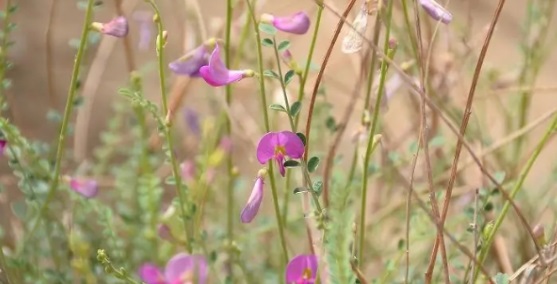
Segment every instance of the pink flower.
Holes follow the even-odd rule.
[[[164,270],[164,274],[156,265],[150,263],[146,263],[141,266],[138,273],[141,279],[147,284],[204,284],[207,282],[208,272],[207,262],[204,256],[198,255],[188,255],[184,253],[179,253],[169,260]]]
[[[290,260],[286,268],[285,276],[285,280],[287,284],[312,284],[315,282],[318,266],[318,258],[314,255],[298,255]]]
[[[442,23],[447,24],[451,22],[453,17],[452,14],[434,0],[420,0],[419,2],[422,7],[431,17],[437,21],[441,21]]]
[[[71,178],[69,182],[70,184],[70,188],[74,191],[78,193],[86,198],[91,198],[95,197],[98,193],[98,186],[97,181],[96,181],[92,179],[85,179]]]
[[[284,176],[285,174],[284,160],[286,156],[294,159],[298,159],[302,157],[304,153],[305,147],[302,140],[295,133],[288,131],[284,131],[280,132],[270,132],[264,135],[259,142],[257,149],[257,159],[263,165],[273,158],[277,163],[281,175]]]
[[[283,17],[277,17],[273,15],[269,14],[263,14],[260,21],[265,22],[272,24],[275,28],[284,32],[295,34],[304,34],[308,31],[310,24],[310,20],[308,16],[305,12],[301,11],[291,15]]]
[[[182,178],[187,182],[194,180],[196,175],[196,166],[194,161],[191,160],[187,160],[180,164],[181,174]]]
[[[104,34],[120,38],[125,37],[128,33],[128,23],[125,17],[120,16],[113,19],[107,23],[101,23],[95,22],[90,25],[95,30],[100,32]]]
[[[200,77],[200,69],[204,66],[209,64],[210,53],[209,52],[209,47],[203,44],[193,50],[182,57],[176,60],[169,63],[169,67],[172,72],[178,75],[184,75],[192,77]]]
[[[263,169],[258,175],[251,193],[246,205],[243,209],[241,213],[241,219],[242,223],[250,223],[254,219],[258,212],[263,199],[264,180],[264,176],[265,172]]]
[[[3,139],[0,139],[0,154],[3,154],[5,151],[5,149],[7,145],[7,140]]]
[[[201,67],[199,71],[204,80],[210,85],[215,87],[227,85],[241,80],[246,77],[253,77],[255,73],[251,70],[229,70],[224,64],[221,59],[220,54],[220,48],[217,43],[210,57],[208,65]]]

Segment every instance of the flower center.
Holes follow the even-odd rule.
[[[275,156],[285,156],[285,154],[286,150],[284,146],[276,146],[275,149]]]
[[[307,268],[305,268],[302,275],[302,279],[307,280],[311,279],[312,273],[311,269]]]

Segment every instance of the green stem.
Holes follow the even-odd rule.
[[[360,265],[363,261],[363,256],[365,237],[365,229],[367,189],[368,178],[367,167],[372,153],[374,149],[374,138],[376,131],[383,93],[385,85],[386,77],[389,65],[384,59],[381,64],[381,70],[379,86],[377,92],[377,99],[373,111],[373,116],[369,133],[363,167],[363,177],[361,191],[360,221],[359,228],[360,232],[359,239],[358,262]],[[392,60],[396,49],[389,48],[390,32],[391,19],[393,4],[394,1],[389,1],[387,10],[384,49],[385,54]]]
[[[555,115],[553,121],[536,147],[532,155],[527,162],[521,173],[517,182],[509,195],[513,200],[521,189],[534,163],[551,137],[557,129],[557,115]],[[505,218],[510,206],[510,202],[506,201],[493,226],[489,231],[485,241],[481,249],[479,259],[479,264],[482,265],[486,258],[496,233]],[[473,283],[476,283],[477,278],[479,275],[479,269],[476,269],[476,273],[474,275],[474,279]]]
[[[277,45],[275,36],[274,38],[273,36],[273,46],[275,57],[277,64],[279,79],[285,105],[286,110],[290,125],[293,132],[296,132],[296,127],[294,123],[294,121],[291,115],[290,106],[286,92],[286,88],[282,71],[281,63],[280,59]]]
[[[5,91],[3,83],[5,78],[7,65],[7,50],[9,46],[9,40],[10,26],[11,16],[12,12],[10,11],[11,7],[11,0],[7,0],[6,2],[4,11],[5,15],[3,23],[3,27],[2,31],[3,35],[0,45],[0,84],[2,84],[0,87],[0,108],[2,108],[7,95]]]
[[[165,41],[163,37],[164,29],[160,11],[154,0],[147,0],[154,11],[158,33],[157,44],[158,73],[160,82],[160,88],[162,101],[163,113],[168,119],[165,122],[163,129],[163,133],[166,139],[168,149],[167,149],[170,161],[173,175],[176,185],[176,190],[178,195],[181,211],[181,217],[188,242],[186,242],[186,249],[189,254],[193,252],[192,244],[193,240],[193,234],[188,223],[185,208],[187,187],[182,182],[182,178],[179,169],[177,160],[174,151],[172,127],[168,107],[168,95],[167,97],[164,69],[165,71],[164,58],[164,49]]]
[[[74,63],[63,117],[59,133],[59,137],[55,161],[55,165],[51,182],[45,201],[39,210],[39,213],[34,224],[31,229],[24,242],[25,246],[28,240],[30,240],[38,227],[38,225],[43,217],[47,214],[49,204],[52,202],[58,188],[60,176],[62,159],[64,154],[66,135],[70,121],[71,115],[73,110],[75,97],[77,92],[77,85],[81,63],[85,54],[86,46],[88,42],[88,35],[90,30],[89,26],[92,20],[94,0],[88,0],[81,35],[80,42]]]
[[[262,75],[264,71],[263,64],[263,57],[261,43],[261,38],[258,26],[258,23],[255,17],[253,6],[249,0],[246,1],[252,21],[253,26],[256,37],[257,57],[259,77],[258,76],[259,84],[261,101],[264,119],[265,131],[270,132],[270,126],[268,110],[266,98],[266,92],[264,78]],[[288,261],[288,252],[286,244],[286,239],[284,233],[284,227],[280,212],[278,201],[278,197],[273,167],[271,163],[269,163],[269,171],[270,183],[272,191],[274,208],[279,232],[279,236],[283,253],[283,262],[281,265],[281,271],[283,270],[284,266]]]

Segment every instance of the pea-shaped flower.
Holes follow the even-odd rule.
[[[290,260],[286,268],[285,276],[285,280],[287,284],[311,284],[315,283],[316,275],[317,275],[318,263],[317,257],[314,255],[298,255]]]
[[[264,135],[259,142],[257,149],[257,158],[260,163],[264,164],[271,160],[275,160],[279,169],[280,175],[285,176],[285,169],[284,165],[285,157],[289,157],[293,159],[298,159],[303,156],[305,148],[304,143],[296,133],[289,131],[283,131],[281,132],[270,132]]]
[[[447,24],[451,22],[452,21],[453,15],[443,7],[434,0],[420,0],[419,2],[422,7],[427,13],[430,16],[437,21],[439,21],[445,24]]]
[[[120,38],[127,36],[128,32],[128,20],[124,17],[120,16],[113,19],[107,23],[103,23],[95,22],[91,24],[91,28],[103,34],[112,36]]]
[[[96,180],[90,179],[86,179],[71,177],[73,178],[66,177],[66,179],[69,179],[69,183],[70,187],[72,190],[86,198],[91,198],[95,197],[98,193],[98,184]]]
[[[271,24],[277,29],[284,32],[301,35],[306,33],[310,26],[310,20],[308,16],[305,12],[301,11],[291,15],[282,17],[278,17],[270,14],[263,14],[260,21]]]
[[[246,204],[241,213],[241,219],[242,223],[250,223],[254,219],[258,212],[263,199],[264,180],[264,176],[267,172],[265,170],[261,170],[259,173],[249,198]]]
[[[203,284],[207,283],[208,271],[207,262],[204,256],[198,255],[190,255],[183,253],[179,253],[170,259],[166,265],[163,273],[158,267],[151,263],[147,263],[141,266],[139,270],[139,277],[147,284]]]
[[[172,72],[178,75],[183,75],[193,77],[199,77],[201,68],[209,64],[209,59],[211,56],[210,50],[212,49],[215,44],[215,40],[208,40],[207,42],[197,47],[176,60],[169,63],[169,67]]]
[[[250,70],[229,70],[225,65],[222,60],[220,56],[220,48],[217,43],[209,59],[208,65],[202,66],[199,70],[201,76],[209,85],[217,87],[227,85],[239,81],[244,78],[255,76],[254,71]]]

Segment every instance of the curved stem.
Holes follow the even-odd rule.
[[[186,242],[186,250],[191,254],[193,250],[192,245],[193,239],[193,235],[188,224],[185,208],[187,186],[182,183],[182,178],[179,169],[174,149],[170,115],[169,113],[164,70],[165,70],[164,61],[164,49],[165,41],[163,37],[164,30],[162,21],[160,11],[154,0],[148,0],[148,2],[154,11],[158,31],[157,44],[158,72],[160,83],[160,87],[162,102],[163,113],[166,117],[165,124],[163,128],[164,135],[167,141],[168,153],[171,165],[173,177],[174,177],[181,210],[181,217],[188,242]]]
[[[277,190],[272,163],[269,163],[269,171],[270,183],[272,192],[275,215],[279,232],[279,236],[283,253],[283,262],[281,267],[288,262],[288,252],[286,244],[286,239],[284,233],[284,223],[281,217],[278,201],[278,197]],[[256,37],[258,69],[259,75],[264,73],[263,63],[263,59],[261,43],[261,38],[257,22],[252,5],[249,0],[246,0],[250,15],[252,18],[252,22]],[[262,75],[258,76],[261,100],[264,119],[264,123],[266,132],[270,132],[270,126],[268,110],[266,98],[266,93],[264,77]]]
[[[64,154],[66,135],[74,105],[75,97],[77,93],[77,83],[82,60],[85,54],[86,46],[88,42],[89,26],[91,22],[93,14],[93,8],[94,0],[88,0],[80,40],[80,44],[75,59],[73,68],[63,117],[60,129],[54,168],[53,174],[45,202],[43,204],[40,208],[37,218],[25,240],[24,245],[30,240],[37,228],[43,216],[47,213],[50,202],[52,202],[58,188],[60,176],[62,159]]]

